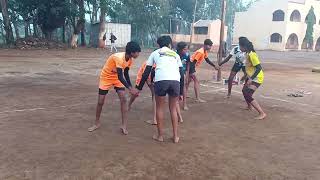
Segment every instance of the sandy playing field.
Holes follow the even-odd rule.
[[[114,90],[109,93],[102,115],[102,128],[93,133],[86,132],[95,117],[95,109],[97,98],[98,76],[107,55],[105,51],[93,49],[79,49],[77,50],[0,50],[0,179],[11,180],[108,180],[163,180],[167,179],[174,180],[314,180],[320,179],[320,157],[319,153],[320,135],[320,74],[310,72],[312,67],[320,64],[319,53],[293,52],[259,52],[266,77],[264,85],[259,88],[255,96],[269,116],[265,121],[255,121],[256,112],[249,112],[241,109],[245,104],[241,92],[241,86],[234,86],[232,99],[225,99],[227,87],[213,81],[213,71],[205,63],[198,74],[201,80],[201,96],[209,102],[200,104],[195,102],[193,90],[189,92],[190,111],[183,112],[185,122],[179,126],[180,144],[171,143],[171,124],[167,113],[166,118],[166,138],[164,143],[157,143],[150,138],[155,132],[155,128],[143,122],[152,118],[151,100],[148,88],[144,89],[129,115],[129,136],[122,136],[119,130],[120,118],[119,102]],[[138,67],[147,57],[150,52],[144,51],[136,61],[131,72],[133,82]],[[304,97],[287,97],[288,94],[297,91],[307,92]],[[232,62],[223,67],[223,76],[228,77]]]

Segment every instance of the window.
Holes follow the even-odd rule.
[[[273,15],[273,21],[284,21],[284,15],[285,15],[283,11],[282,10],[278,10],[274,12]]]
[[[297,35],[293,33],[293,34],[290,35],[287,41],[286,45],[286,49],[297,49],[299,48],[299,44],[298,37]]]
[[[208,34],[208,27],[195,27],[195,34],[199,34],[206,35]]]
[[[290,17],[290,21],[295,22],[301,22],[301,15],[299,11],[298,10],[294,10],[291,15]]]
[[[277,43],[281,43],[282,41],[282,36],[278,33],[273,33],[270,38],[270,42]]]

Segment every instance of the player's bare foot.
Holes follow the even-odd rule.
[[[258,120],[262,120],[266,118],[267,116],[265,113],[264,114],[260,114],[259,116],[254,119]]]
[[[157,125],[157,122],[154,120],[148,120],[144,122],[148,123],[146,124],[153,125]]]
[[[197,99],[196,102],[201,103],[205,103],[208,102],[202,99]]]
[[[173,137],[172,139],[174,143],[178,143],[180,139],[179,137]]]
[[[184,111],[188,111],[190,109],[185,105],[183,108]]]
[[[154,134],[153,139],[159,142],[164,142],[164,138],[161,136],[155,135]]]
[[[92,132],[100,128],[101,125],[99,124],[97,125],[93,125],[93,126],[88,128],[88,131],[91,132]]]
[[[178,122],[181,123],[183,123],[185,121],[181,118],[179,118]]]
[[[128,135],[128,132],[126,128],[122,127],[120,127],[120,130],[123,135]]]

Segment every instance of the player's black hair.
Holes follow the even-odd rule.
[[[248,39],[244,39],[240,41],[239,42],[240,47],[244,47],[245,48],[247,52],[252,52],[250,51],[255,52],[254,45],[253,47],[252,41],[251,43]]]
[[[204,42],[204,45],[207,45],[212,46],[213,44],[213,43],[210,39],[206,39]]]
[[[176,47],[178,54],[180,54],[182,50],[188,46],[189,45],[185,42],[179,42],[178,44],[177,42],[177,47]]]
[[[172,40],[170,36],[162,36],[157,39],[157,44],[158,44],[160,48],[165,47],[170,47],[168,46],[172,45]]]
[[[127,55],[128,54],[134,53],[138,52],[141,52],[141,48],[139,44],[137,42],[131,41],[132,42],[128,42],[125,49]]]

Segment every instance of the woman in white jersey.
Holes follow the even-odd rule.
[[[177,103],[178,99],[182,99],[183,94],[184,80],[184,76],[182,63],[179,55],[174,51],[170,49],[172,45],[172,40],[170,36],[163,36],[158,38],[157,42],[161,48],[152,53],[149,58],[147,62],[147,66],[144,72],[141,80],[139,86],[136,88],[141,91],[146,80],[147,80],[153,66],[156,65],[154,82],[155,81],[154,87],[156,103],[156,114],[158,134],[153,136],[153,139],[162,142],[164,141],[163,134],[163,126],[164,112],[165,98],[168,93],[169,99],[169,109],[170,111],[173,130],[173,143],[179,143],[178,130]]]
[[[221,66],[227,62],[233,57],[235,57],[235,62],[230,73],[228,81],[228,92],[227,97],[230,98],[231,94],[232,87],[234,78],[239,71],[242,70],[244,73],[245,75],[245,63],[246,53],[241,51],[241,50],[238,44],[237,46],[232,49],[229,55],[225,60],[218,64]],[[246,37],[240,37],[239,39],[239,43],[243,41],[248,40]]]

